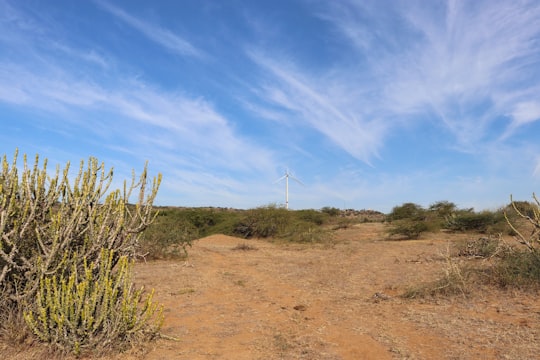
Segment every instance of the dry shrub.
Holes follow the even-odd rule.
[[[432,297],[442,296],[445,297],[458,295],[466,297],[471,291],[473,273],[471,268],[463,266],[462,263],[453,259],[451,255],[450,246],[448,245],[446,253],[441,255],[445,258],[445,263],[442,271],[442,275],[436,280],[428,283],[410,287],[401,297],[410,299]]]

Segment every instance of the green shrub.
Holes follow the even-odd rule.
[[[341,210],[337,208],[333,207],[330,207],[326,206],[321,209],[321,212],[333,217],[338,216],[341,214]]]
[[[452,215],[447,218],[445,228],[449,230],[462,232],[469,231],[473,231],[481,233],[500,232],[506,227],[504,214],[500,212],[485,211],[478,213],[470,211],[461,211]]]
[[[148,258],[160,258],[183,257],[187,255],[187,249],[191,246],[193,241],[200,238],[214,234],[219,234],[234,235],[234,230],[241,218],[244,212],[240,210],[236,210],[217,208],[195,208],[166,207],[157,209],[157,216],[155,220],[148,228],[141,239],[141,251]]]
[[[72,262],[70,274],[50,275],[41,275],[35,304],[24,312],[24,319],[32,331],[41,341],[49,343],[66,352],[71,352],[77,355],[90,349],[94,352],[112,347],[126,347],[133,343],[153,337],[157,334],[163,320],[162,311],[152,300],[153,291],[143,299],[143,288],[134,291],[131,278],[133,262],[126,256],[121,256],[114,272],[113,265],[114,250],[102,249],[99,262],[91,263],[84,261],[82,270],[78,267],[76,254],[65,261]]]
[[[308,210],[298,210],[294,212],[294,214],[299,220],[311,223],[315,225],[321,225],[325,222],[326,218],[328,215],[322,212],[311,209],[306,209]]]
[[[74,179],[69,176],[70,166],[69,162],[61,172],[59,166],[51,176],[47,169],[47,159],[40,168],[38,155],[30,168],[25,155],[21,172],[17,166],[17,152],[11,165],[3,156],[0,174],[0,312],[16,311],[33,306],[44,290],[43,286],[49,281],[49,296],[61,294],[59,279],[69,279],[69,275],[76,268],[79,273],[83,274],[86,264],[92,264],[95,274],[101,271],[102,266],[110,266],[103,263],[102,251],[111,250],[110,268],[114,267],[124,257],[133,257],[138,253],[140,235],[153,220],[152,207],[161,179],[161,175],[154,179],[150,190],[147,195],[147,166],[137,181],[134,174],[130,185],[124,182],[123,192],[119,190],[109,191],[113,176],[113,170],[106,171],[104,165],[90,157],[86,167],[82,161],[78,173]],[[127,205],[134,190],[137,198],[136,205]],[[56,277],[56,283],[44,278]],[[47,301],[61,301],[53,298]]]
[[[172,221],[171,216],[158,216],[154,222],[150,225],[144,233],[141,239],[141,254],[147,259],[184,258],[187,254],[187,249],[192,246],[192,242],[196,239],[200,237],[200,231],[191,223],[186,220]]]
[[[431,206],[427,209],[430,213],[434,214],[434,217],[443,220],[455,213],[458,210],[456,204],[448,201],[439,201],[429,205]]]
[[[530,203],[526,206],[524,206],[523,202],[514,202],[511,196],[511,205],[518,218],[525,222],[525,228],[531,231],[530,235],[525,235],[523,230],[518,229],[516,222],[512,220],[507,211],[504,212],[504,216],[509,225],[520,243],[524,245],[531,251],[537,251],[540,247],[540,200],[533,194],[534,203]]]
[[[234,233],[245,238],[263,238],[274,237],[284,234],[292,219],[291,213],[287,209],[273,205],[269,205],[246,211],[244,216],[235,227]]]
[[[291,224],[287,228],[283,233],[279,234],[278,238],[289,242],[302,243],[319,243],[324,241],[329,238],[329,233],[325,230],[318,226],[313,225],[312,223],[298,221]]]
[[[404,204],[394,207],[391,212],[387,217],[387,220],[390,221],[402,220],[406,219],[418,221],[420,220],[424,220],[426,216],[426,211],[420,205],[412,203],[404,203]]]
[[[538,287],[540,284],[540,202],[534,193],[533,195],[534,203],[516,202],[511,199],[511,206],[518,218],[511,218],[505,210],[504,215],[516,238],[518,246],[503,253],[500,260],[493,268],[493,274],[496,282],[503,287],[512,286],[531,286]],[[517,219],[523,220],[527,226],[519,230],[516,225]],[[526,229],[530,232],[529,236],[525,234]]]
[[[492,267],[491,272],[493,280],[501,287],[538,287],[540,284],[540,253],[537,251],[520,250],[516,251],[509,251],[504,253],[496,264]]]
[[[232,235],[240,236],[246,238],[267,238],[278,239],[293,242],[310,243],[322,241],[328,237],[328,233],[320,227],[321,219],[315,210],[292,211],[272,204],[270,205],[248,210],[242,213],[241,218],[237,221]]]
[[[429,230],[428,224],[423,221],[417,221],[405,219],[403,220],[394,221],[388,231],[389,235],[400,235],[408,239],[418,239],[421,233],[425,232]]]
[[[524,218],[529,218],[534,219],[535,217],[536,211],[538,211],[538,207],[535,203],[524,201],[511,201],[511,203],[505,208],[505,212],[508,213],[512,212],[513,213]]]

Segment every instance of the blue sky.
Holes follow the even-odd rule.
[[[540,192],[540,1],[335,0],[218,0],[144,1],[0,0],[0,153],[11,159],[16,147],[22,153],[47,157],[52,166],[70,161],[75,165],[92,155],[114,169],[118,184],[143,168],[148,159],[150,174],[164,174],[156,204],[180,206],[215,206],[245,208],[285,202],[285,182],[275,182],[288,170],[305,185],[290,181],[290,207],[296,209],[328,206],[386,211],[406,201],[426,206],[440,200],[449,200],[464,208],[491,209],[508,203],[510,195],[528,201],[534,191]]]

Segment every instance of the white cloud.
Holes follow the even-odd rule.
[[[234,131],[231,123],[208,102],[201,98],[191,98],[183,94],[159,90],[150,84],[119,77],[114,85],[100,83],[79,78],[66,67],[60,68],[52,64],[39,68],[32,68],[4,62],[0,64],[0,102],[43,112],[57,118],[50,128],[56,128],[58,133],[63,133],[62,126],[76,122],[88,131],[85,141],[99,143],[101,138],[106,143],[115,137],[117,142],[125,142],[123,147],[130,148],[141,158],[152,158],[163,166],[188,166],[192,168],[213,167],[218,172],[226,169],[236,171],[264,173],[273,169],[272,153],[259,145],[252,143]]]
[[[374,76],[372,85],[382,91],[382,97],[376,106],[390,110],[396,115],[411,114],[431,114],[437,116],[441,124],[449,130],[462,145],[470,145],[482,140],[494,122],[500,116],[511,113],[521,119],[523,114],[516,111],[516,103],[526,102],[538,95],[538,88],[530,77],[531,73],[539,75],[540,43],[536,40],[540,35],[540,3],[530,1],[482,1],[412,2],[396,2],[392,10],[377,9],[377,2],[350,2],[331,5],[332,11],[325,14],[324,18],[334,24],[358,51],[359,67],[348,70],[371,72]],[[531,109],[527,109],[527,116],[531,115]]]
[[[95,0],[100,7],[132,27],[139,31],[149,39],[157,43],[173,52],[183,56],[204,57],[203,52],[198,49],[188,41],[166,29],[156,25],[146,22],[107,2]]]
[[[515,107],[512,113],[512,117],[517,127],[534,121],[540,120],[540,102],[536,101],[528,101],[526,102],[518,103]]]
[[[288,111],[293,114],[292,121],[298,121],[315,129],[327,137],[334,143],[355,157],[367,163],[376,155],[385,131],[384,125],[375,119],[364,116],[364,111],[353,96],[331,81],[321,80],[315,80],[306,73],[295,69],[290,64],[267,57],[256,51],[250,51],[248,56],[263,69],[266,75],[262,81],[263,85],[259,88],[258,93],[270,106],[277,106]],[[268,115],[268,110],[257,112],[263,117]],[[251,110],[258,111],[257,107]],[[271,116],[276,112],[270,112]]]

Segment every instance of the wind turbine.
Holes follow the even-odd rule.
[[[288,209],[289,197],[289,178],[293,179],[294,180],[299,183],[299,184],[304,185],[301,181],[296,178],[289,173],[288,169],[287,169],[284,176],[283,176],[274,182],[276,183],[284,179],[286,180],[286,201],[285,205],[286,209]]]

